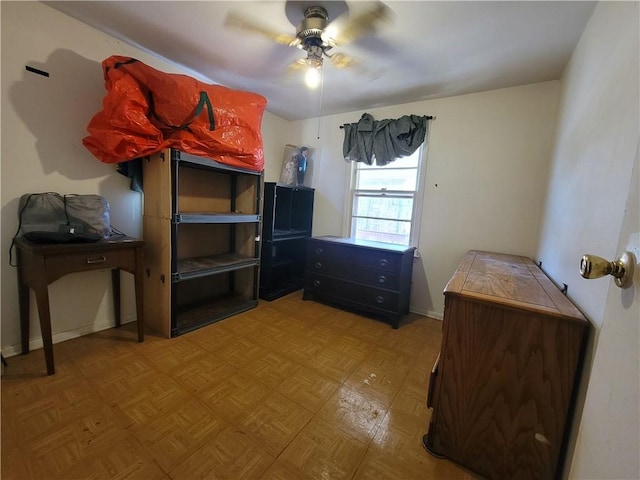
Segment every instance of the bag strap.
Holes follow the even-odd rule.
[[[122,66],[139,62],[138,60],[134,58],[130,58],[130,59],[124,62],[117,62],[114,64],[114,68],[119,68]],[[105,70],[105,75],[108,73],[109,69],[108,65]]]
[[[155,103],[152,90],[148,90],[148,98],[149,114],[159,122],[171,130],[186,130],[191,131],[189,128],[190,124],[201,114],[204,107],[206,104],[209,123],[209,131],[215,131],[215,121],[213,109],[211,102],[206,91],[200,91],[200,98],[193,115],[189,121],[181,125],[175,126],[170,124],[160,117],[155,110]],[[124,62],[117,62],[113,67],[117,69],[125,67],[131,64],[140,62],[136,58],[131,58]],[[104,74],[108,73],[108,66]]]
[[[9,264],[13,267],[17,267],[17,264],[14,265],[13,262],[12,252],[15,245],[15,241],[18,236],[22,226],[22,216],[24,211],[27,207],[32,197],[38,194],[30,194],[25,202],[25,203],[18,213],[19,222],[18,227],[15,234],[12,239],[9,250]]]
[[[159,122],[171,130],[186,130],[191,131],[189,127],[194,120],[200,116],[206,104],[209,123],[209,131],[215,131],[215,119],[212,105],[206,91],[201,91],[199,101],[190,120],[189,120],[181,125],[176,126],[170,124],[160,117],[155,110],[155,103],[152,91],[148,91],[148,97],[149,113]]]
[[[202,91],[200,93],[200,100],[197,106],[196,110],[194,114],[194,119],[198,117],[201,113],[205,104],[206,104],[208,116],[209,124],[209,131],[215,130],[215,122],[213,108],[207,93],[208,92]]]
[[[66,225],[68,226],[71,224],[68,213],[67,206],[67,195],[64,195],[63,198],[63,205],[64,209],[65,217],[67,221]]]

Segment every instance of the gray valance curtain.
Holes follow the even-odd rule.
[[[415,152],[426,139],[427,131],[427,121],[433,117],[408,115],[395,119],[388,119],[377,121],[369,113],[364,113],[357,123],[344,124],[341,128],[345,131],[343,147],[343,154],[346,161],[363,162],[369,165],[375,164],[379,166],[385,165],[401,157],[408,156]]]

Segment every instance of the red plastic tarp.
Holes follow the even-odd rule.
[[[149,155],[170,147],[196,155],[208,157],[225,164],[256,171],[263,171],[264,157],[261,130],[262,115],[266,106],[266,99],[257,94],[204,83],[185,75],[164,73],[130,57],[112,56],[102,62],[107,93],[103,101],[103,109],[90,120],[87,129],[90,135],[83,139],[84,146],[103,163],[118,163]]]

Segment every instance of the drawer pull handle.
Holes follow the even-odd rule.
[[[388,264],[389,263],[387,259],[381,259],[380,262],[380,266],[382,267],[386,267]]]
[[[87,257],[86,260],[86,264],[94,264],[105,263],[107,260],[105,256],[101,256],[96,258],[91,258]]]
[[[321,283],[320,280],[315,280],[313,284],[314,286],[315,287],[319,287]]]
[[[322,263],[320,262],[316,262],[315,264],[315,268],[317,269],[321,269],[322,267]]]
[[[386,283],[387,279],[388,278],[384,275],[380,275],[379,278],[379,283],[383,284]]]
[[[322,255],[324,252],[322,248],[317,248],[316,251],[315,251],[317,255]]]
[[[377,296],[376,299],[376,303],[379,304],[385,303],[384,302],[384,297],[382,296]]]

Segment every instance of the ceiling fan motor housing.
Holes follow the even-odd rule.
[[[323,31],[329,23],[327,10],[323,7],[319,6],[312,6],[305,9],[304,18],[297,27],[297,31],[296,36],[301,42],[303,49],[307,50],[311,47],[324,47],[321,36]]]

